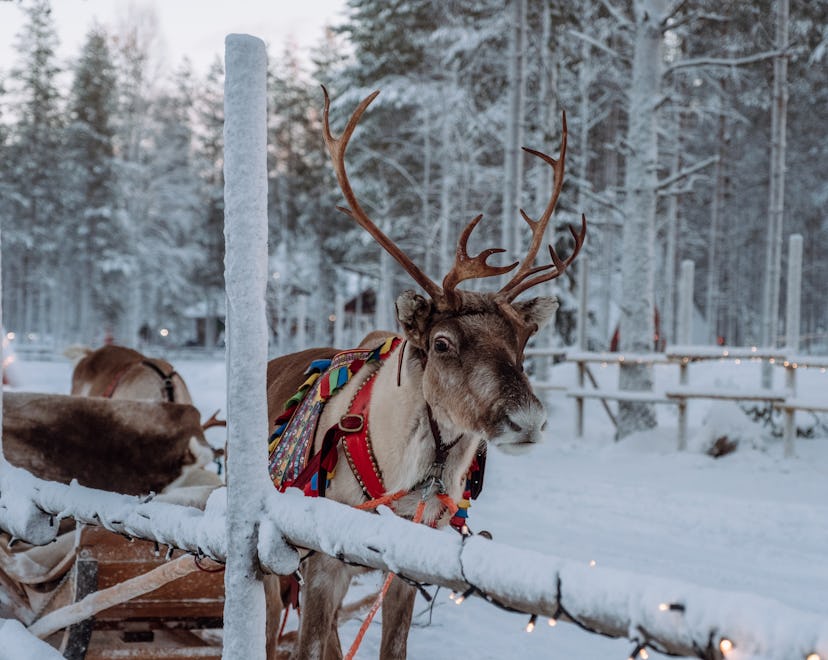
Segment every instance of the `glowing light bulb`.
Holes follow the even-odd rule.
[[[821,656],[817,653],[810,653],[807,657],[806,655],[806,660],[821,660]]]
[[[457,598],[457,594],[456,593],[452,591],[449,595],[449,599],[452,601],[453,601]]]
[[[725,358],[726,357],[729,355],[729,351],[725,350],[724,350],[722,354]]]
[[[647,650],[642,648],[640,652],[639,653],[639,657],[643,660],[648,660],[649,656]]]
[[[658,607],[659,610],[663,612],[664,611],[668,611],[670,608],[668,604],[666,603],[660,603]]]
[[[557,624],[557,620],[555,617],[551,617],[548,621],[548,625],[551,627],[555,627]]]
[[[721,638],[719,645],[720,650],[725,657],[733,650],[734,646],[732,641],[726,638]]]
[[[737,365],[741,364],[741,360],[740,359],[736,359],[735,358],[734,363]]]
[[[537,615],[533,614],[530,618],[530,619],[525,629],[527,633],[532,633],[535,628],[536,623],[537,619]]]
[[[463,595],[458,595],[454,600],[454,601],[456,605],[460,605],[464,600],[465,599]]]
[[[592,559],[589,562],[589,566],[591,567],[595,567],[597,564],[596,560]]]
[[[770,364],[775,364],[775,358],[770,358],[769,361]]]

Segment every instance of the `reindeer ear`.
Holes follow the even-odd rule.
[[[403,329],[407,340],[413,345],[425,350],[427,322],[432,312],[433,306],[432,302],[421,295],[412,290],[407,290],[400,294],[395,303],[397,318]]]
[[[514,302],[513,306],[527,324],[536,324],[539,330],[550,321],[559,306],[557,298],[553,297],[537,297],[526,301]]]

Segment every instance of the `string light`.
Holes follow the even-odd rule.
[[[528,623],[525,629],[527,633],[530,633],[534,631],[537,619],[537,615],[536,614],[532,614]]]
[[[810,653],[807,657],[806,655],[806,660],[821,660],[821,656],[817,653]]]
[[[456,605],[460,605],[463,601],[474,593],[475,589],[474,587],[471,587],[458,596],[453,593],[449,596],[453,595],[455,596],[453,599]]]
[[[685,612],[685,606],[680,603],[668,603],[664,602],[659,604],[658,609],[661,611],[672,611]]]
[[[644,644],[638,644],[628,658],[628,660],[636,660],[637,658],[641,658],[641,660],[647,660],[649,657],[648,653]]]
[[[557,624],[557,618],[555,617],[550,617],[548,620],[548,625],[551,627],[555,627]]]
[[[589,562],[589,567],[593,568],[596,567],[597,563],[596,560],[592,559]]]
[[[730,639],[726,638],[722,638],[719,643],[719,648],[722,654],[726,657],[733,651],[735,645]]]

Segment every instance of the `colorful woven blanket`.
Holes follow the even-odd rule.
[[[319,416],[327,401],[340,390],[364,365],[385,359],[401,340],[397,337],[391,337],[374,349],[355,349],[339,353],[329,360],[313,361],[305,373],[307,378],[296,393],[285,403],[284,412],[275,420],[276,428],[269,440],[269,472],[274,485],[282,491],[293,484],[304,470],[311,455]],[[316,495],[318,487],[315,478],[305,488],[306,495]]]

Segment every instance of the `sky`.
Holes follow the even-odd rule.
[[[77,55],[88,31],[95,20],[111,29],[124,20],[130,7],[153,8],[158,17],[161,35],[173,66],[187,55],[197,71],[205,72],[216,55],[223,55],[225,35],[232,33],[248,33],[263,39],[269,46],[270,55],[277,55],[287,43],[295,43],[302,52],[319,42],[325,26],[338,23],[342,17],[345,0],[178,0],[52,0],[55,23],[61,44],[58,53],[63,60]],[[7,70],[16,58],[14,46],[15,38],[23,23],[23,13],[16,2],[0,0],[0,68]]]

